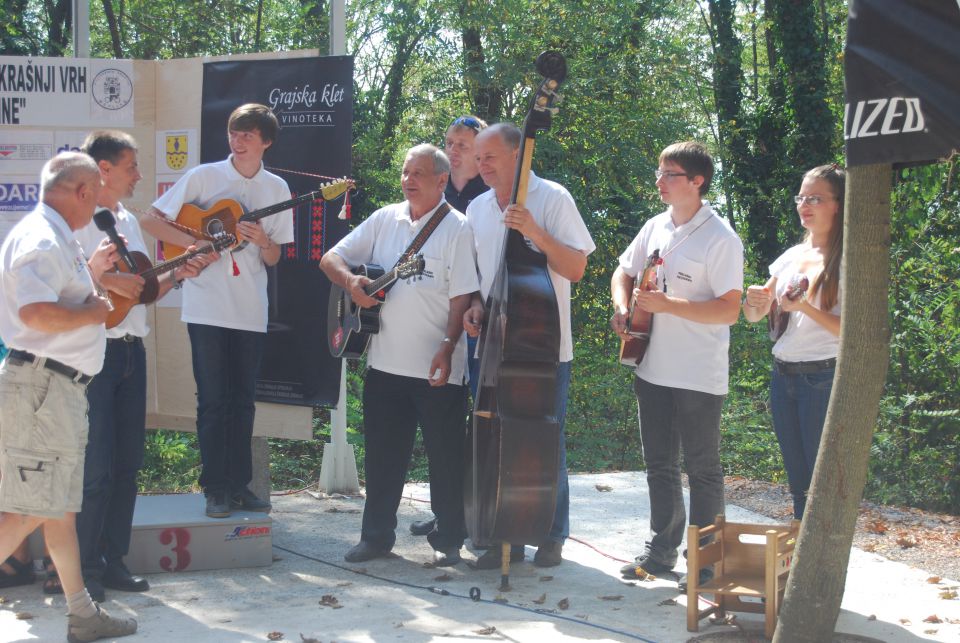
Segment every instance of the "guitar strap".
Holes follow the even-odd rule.
[[[411,242],[394,266],[394,268],[413,257],[420,249],[439,225],[451,209],[450,203],[445,202],[438,207],[431,219]]]

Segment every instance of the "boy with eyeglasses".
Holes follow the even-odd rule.
[[[713,162],[705,147],[692,141],[670,145],[661,154],[655,176],[661,200],[670,207],[648,221],[622,255],[610,285],[615,310],[610,325],[623,340],[629,337],[628,327],[631,298],[641,310],[654,314],[647,352],[637,366],[634,387],[638,400],[641,440],[646,466],[651,508],[650,537],[643,554],[620,570],[627,578],[670,572],[676,563],[685,525],[680,466],[682,449],[690,486],[690,524],[701,526],[712,524],[716,515],[723,512],[723,475],[719,454],[721,407],[728,388],[729,326],[737,321],[743,282],[743,245],[734,231],[702,197],[708,192],[713,174]],[[656,250],[663,261],[658,270],[656,291],[635,289],[635,279]],[[701,583],[712,575],[711,568],[700,570]],[[681,592],[685,590],[685,578],[680,579]]]

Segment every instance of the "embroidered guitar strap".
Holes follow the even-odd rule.
[[[435,212],[431,219],[417,235],[410,244],[395,264],[394,268],[407,261],[415,255],[426,242],[433,232],[439,225],[451,209],[449,203],[444,202]]]

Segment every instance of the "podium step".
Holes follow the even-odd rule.
[[[223,569],[264,566],[272,563],[272,519],[265,513],[236,511],[228,518],[209,518],[204,514],[205,500],[202,494],[175,494],[171,495],[139,495],[136,502],[130,550],[124,561],[132,573],[137,574]]]

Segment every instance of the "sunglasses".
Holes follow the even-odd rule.
[[[482,126],[479,120],[473,117],[458,117],[451,123],[450,127],[458,126],[458,125],[467,127],[473,129],[478,133],[482,130]]]

